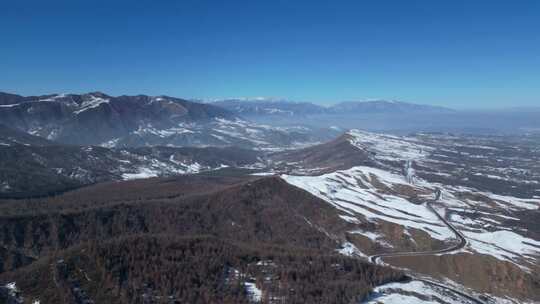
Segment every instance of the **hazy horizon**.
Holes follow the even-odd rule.
[[[115,97],[124,95],[131,96],[143,95],[152,96],[168,96],[198,102],[208,103],[226,100],[237,100],[249,102],[254,101],[279,101],[295,103],[309,103],[324,107],[329,107],[346,102],[372,102],[376,101],[397,102],[427,106],[440,107],[460,111],[484,111],[517,110],[540,109],[540,104],[527,106],[500,105],[488,107],[488,106],[483,107],[472,104],[468,106],[450,106],[431,103],[422,103],[409,100],[381,98],[364,98],[339,100],[320,102],[308,100],[294,100],[286,97],[264,96],[239,96],[231,97],[209,98],[194,97],[178,95],[160,94],[150,94],[137,92],[133,93],[129,93],[112,94],[106,91],[94,89],[92,90],[72,92],[74,91],[50,92],[45,92],[33,94],[23,94],[13,91],[0,89],[0,93],[5,93],[26,96],[35,96],[57,94],[75,94],[77,95],[98,92]]]
[[[134,94],[167,95],[188,98],[215,99],[230,96],[282,96],[288,99],[326,104],[337,101],[376,98],[458,108],[499,108],[537,106],[540,98],[540,42],[536,31],[540,26],[540,3],[536,1],[521,1],[517,3],[502,1],[477,2],[455,1],[444,3],[422,1],[382,3],[349,1],[326,3],[278,1],[269,2],[231,1],[220,3],[208,1],[189,1],[158,3],[146,1],[93,1],[89,3],[75,1],[34,1],[14,2],[4,3],[0,16],[0,32],[3,38],[0,61],[3,72],[0,76],[1,90],[12,91],[25,95],[34,95],[65,91],[86,92],[98,89],[112,95]]]

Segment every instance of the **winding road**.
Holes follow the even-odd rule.
[[[460,250],[466,246],[467,242],[463,234],[458,230],[434,209],[430,204],[439,200],[441,196],[441,191],[437,188],[436,197],[432,202],[426,202],[426,207],[440,219],[456,236],[460,241],[459,243],[448,248],[432,251],[401,252],[393,253],[386,253],[369,256],[369,260],[373,263],[377,263],[379,259],[386,257],[414,256],[418,256],[439,254],[450,253]]]
[[[450,247],[443,249],[431,251],[386,253],[374,255],[368,257],[369,261],[375,264],[378,264],[380,260],[386,257],[420,256],[441,254],[450,253],[463,249],[467,244],[466,237],[434,209],[431,203],[436,202],[441,198],[442,193],[440,189],[437,189],[435,195],[435,199],[432,200],[425,203],[428,210],[435,214],[456,236],[460,241],[459,243]],[[416,280],[434,286],[449,290],[477,304],[486,304],[486,302],[465,293],[452,287],[426,279],[416,277],[410,274],[407,275],[413,280]]]

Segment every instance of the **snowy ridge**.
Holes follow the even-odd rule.
[[[419,142],[414,138],[410,137],[403,137],[386,134],[380,134],[356,130],[350,130],[347,134],[349,136],[349,142],[354,146],[360,149],[374,152],[374,157],[379,160],[396,161],[406,161],[425,159],[433,149],[432,147],[423,144]]]
[[[476,251],[483,254],[494,256],[499,259],[508,261],[514,263],[517,261],[525,259],[534,265],[536,262],[536,258],[540,257],[540,242],[529,238],[524,237],[514,232],[505,230],[493,231],[487,231],[482,231],[477,232],[469,231],[463,231],[463,232],[471,244],[471,247]],[[523,263],[517,265],[519,266]]]
[[[535,264],[540,255],[540,241],[525,237],[512,229],[504,226],[498,219],[502,217],[513,218],[502,214],[510,207],[514,210],[526,210],[539,205],[529,200],[522,200],[507,196],[493,195],[501,209],[496,209],[488,202],[473,202],[477,207],[485,206],[491,212],[477,213],[460,212],[469,208],[472,202],[464,194],[474,195],[478,190],[457,186],[449,186],[437,183],[433,183],[417,178],[414,185],[408,183],[408,176],[370,167],[359,166],[318,176],[305,176],[281,175],[281,178],[290,184],[303,189],[329,203],[342,212],[341,219],[354,224],[369,222],[377,224],[387,222],[396,224],[405,228],[405,234],[410,234],[410,229],[422,230],[434,239],[442,241],[455,241],[455,236],[423,203],[413,202],[403,193],[415,193],[425,201],[432,199],[433,193],[440,188],[441,196],[435,206],[438,213],[445,215],[463,234],[468,241],[465,248],[455,253],[464,252],[487,254],[498,259],[511,262],[528,271],[530,266]],[[374,242],[386,247],[391,247],[381,232],[358,229],[349,233],[362,235]],[[489,194],[483,193],[489,198]]]
[[[433,238],[444,241],[449,239],[453,239],[454,235],[446,226],[441,224],[437,217],[431,213],[425,205],[413,203],[391,191],[397,186],[406,187],[422,193],[422,190],[408,184],[402,176],[382,170],[370,167],[358,166],[347,170],[339,171],[319,176],[300,176],[284,175],[280,177],[287,182],[325,200],[347,215],[347,219],[372,222],[383,221],[394,223],[408,228],[412,228],[424,231]],[[363,234],[359,230],[357,234]]]
[[[319,142],[311,129],[303,127],[274,127],[267,125],[255,123],[240,119],[234,119],[217,118],[201,123],[180,123],[172,127],[160,128],[151,124],[142,125],[125,138],[118,138],[101,143],[101,146],[108,147],[123,146],[124,140],[136,137],[148,143],[142,145],[152,146],[157,144],[171,146],[234,146],[247,147],[259,150],[270,151],[276,151],[299,148],[316,144]]]
[[[476,304],[477,302],[462,297],[446,289],[427,284],[421,281],[416,281],[415,280],[405,283],[391,283],[376,287],[371,296],[364,304],[421,304],[434,303],[455,304]]]
[[[76,114],[79,114],[87,110],[99,107],[102,104],[106,104],[110,102],[110,100],[92,95],[89,95],[90,98],[85,100],[79,105],[79,109],[73,112]]]
[[[149,96],[143,95],[114,97],[98,92],[83,94],[58,94],[33,97],[19,96],[20,103],[0,106],[0,120],[13,121],[13,127],[38,136],[63,143],[82,145],[100,145],[106,147],[175,146],[179,147],[192,146],[231,146],[270,151],[298,148],[319,143],[332,138],[338,132],[330,130],[320,132],[304,127],[276,127],[247,121],[218,106],[191,102],[178,98],[163,96]],[[269,113],[282,113],[282,109],[271,107]]]

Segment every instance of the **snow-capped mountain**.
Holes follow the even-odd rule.
[[[322,106],[307,102],[294,102],[283,99],[271,98],[239,98],[235,99],[231,99],[217,100],[210,103],[216,105],[217,105],[243,117],[264,116],[305,116],[310,115],[323,114],[327,112],[327,108]]]
[[[8,104],[5,100],[0,107],[0,119],[5,124],[38,136],[64,143],[77,144],[98,144],[118,137],[125,136],[138,129],[141,125],[150,124],[158,128],[170,128],[181,123],[210,120],[216,118],[224,118],[233,119],[234,115],[223,109],[214,106],[194,103],[180,99],[163,96],[153,97],[141,95],[112,97],[98,92],[79,95],[69,94],[58,94],[34,97],[23,97],[16,99],[10,98],[11,102],[17,102]]]
[[[294,102],[283,99],[269,98],[240,98],[236,99],[227,99],[214,101],[210,103],[226,109],[235,114],[246,117],[270,116],[281,117],[294,117],[292,116],[302,117],[324,115],[354,115],[377,114],[432,114],[451,113],[456,112],[448,108],[426,105],[422,105],[398,101],[378,100],[354,101],[341,102],[330,106],[323,106],[308,102]]]
[[[368,100],[366,101],[348,101],[339,103],[334,105],[329,108],[329,112],[337,114],[382,114],[431,114],[452,113],[456,111],[448,108],[429,105],[423,105],[399,101],[393,100]]]
[[[288,127],[276,128],[266,125],[257,124],[241,119],[236,114],[215,105],[197,103],[177,98],[165,96],[148,96],[144,95],[112,97],[102,93],[96,92],[81,95],[69,94],[57,94],[33,97],[25,97],[4,93],[0,95],[0,121],[13,128],[61,143],[87,145],[100,145],[108,147],[120,146],[125,147],[157,145],[182,146],[238,146],[248,148],[270,149],[300,146],[328,139],[336,133],[331,130],[323,132],[297,127]]]

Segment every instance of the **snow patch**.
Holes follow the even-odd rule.
[[[139,168],[139,172],[135,173],[126,173],[122,174],[122,178],[125,180],[142,179],[146,178],[157,177],[159,172],[149,168],[146,168],[142,167],[144,168]]]
[[[340,249],[337,249],[337,252],[343,255],[348,256],[355,257],[353,256],[360,257],[368,257],[360,251],[355,245],[349,242],[343,242]]]
[[[354,146],[362,150],[369,150],[375,153],[375,158],[379,160],[399,161],[408,160],[417,160],[426,158],[434,149],[431,147],[421,144],[414,138],[397,136],[386,134],[379,134],[352,129],[347,133],[350,137],[349,142]]]
[[[97,96],[90,95],[90,99],[84,100],[80,105],[78,110],[74,111],[75,114],[79,114],[87,110],[99,107],[102,104],[107,104],[111,101],[109,99],[105,99]]]
[[[20,103],[18,104],[12,104],[4,105],[0,105],[0,108],[8,108],[15,107],[21,105]]]
[[[261,302],[262,298],[262,290],[257,287],[255,282],[246,282],[244,283],[246,290],[252,301],[257,302]]]
[[[411,281],[406,283],[391,283],[376,287],[368,300],[363,303],[370,304],[421,304],[436,303],[459,304],[474,304],[477,303],[458,295],[446,289],[436,287],[420,281]]]
[[[249,175],[256,176],[269,176],[276,175],[276,173],[274,172],[255,172],[257,173],[252,173]]]
[[[472,249],[477,252],[493,256],[501,260],[505,260],[511,262],[518,262],[515,260],[524,259],[529,259],[534,260],[540,256],[540,242],[529,238],[524,237],[514,232],[503,230],[490,232],[480,232],[462,231],[469,242]]]

